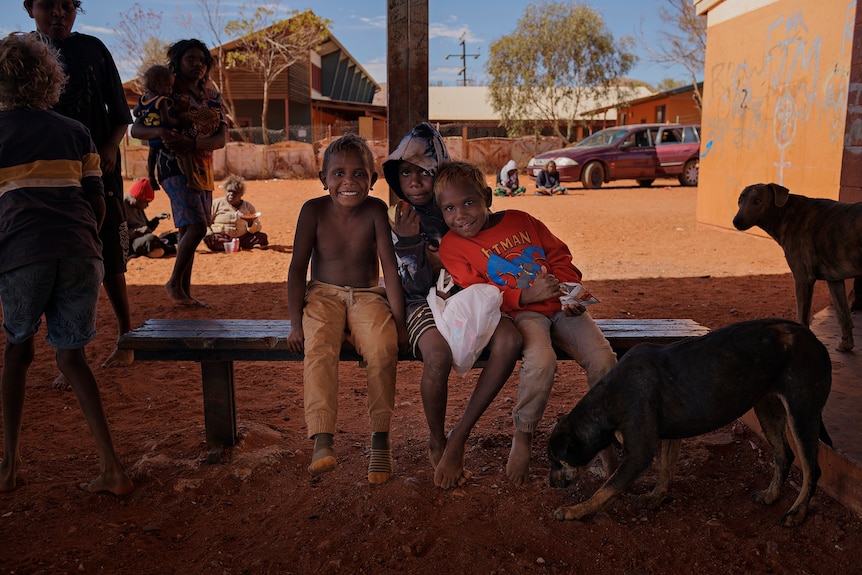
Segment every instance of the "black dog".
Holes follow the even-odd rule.
[[[853,324],[847,300],[845,279],[862,276],[862,203],[847,203],[790,194],[788,188],[773,183],[750,185],[743,189],[738,200],[738,210],[732,224],[741,231],[757,225],[770,235],[782,248],[794,279],[798,322],[809,326],[813,291],[816,280],[826,280],[842,334],[837,350],[850,352],[854,345],[852,330]],[[861,295],[857,293],[854,308],[858,308]]]
[[[651,463],[661,442],[659,478],[653,491],[636,502],[642,507],[657,508],[664,500],[671,481],[681,439],[707,433],[733,421],[753,407],[765,436],[773,449],[774,471],[770,486],[751,497],[756,503],[770,504],[776,501],[794,458],[784,431],[788,423],[799,451],[803,480],[798,498],[780,521],[785,527],[801,524],[821,473],[817,461],[819,437],[832,446],[821,417],[831,386],[831,360],[825,347],[809,329],[797,323],[777,318],[736,323],[697,338],[666,345],[640,344],[624,355],[620,362],[590,390],[567,416],[560,418],[549,439],[548,453],[551,464],[550,481],[552,487],[564,487],[589,466],[596,454],[617,440],[622,446],[624,454],[618,468],[588,501],[555,510],[556,519],[579,519],[597,512],[611,499],[628,487]]]

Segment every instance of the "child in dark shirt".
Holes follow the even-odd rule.
[[[138,122],[147,127],[165,127],[173,129],[179,128],[181,124],[175,113],[171,96],[173,92],[174,80],[174,74],[169,67],[162,65],[152,65],[143,73],[142,82],[145,91],[134,110],[134,114]],[[155,171],[159,152],[163,145],[161,138],[156,138],[148,141],[149,148],[147,161],[148,179],[153,190],[160,190]],[[177,158],[180,168],[190,181],[194,170],[190,153],[178,153]]]
[[[466,442],[473,427],[506,382],[520,354],[521,338],[510,318],[501,318],[489,344],[490,357],[478,380],[464,413],[456,425],[447,436],[445,429],[449,377],[453,363],[450,347],[436,326],[427,298],[441,267],[437,251],[442,237],[448,230],[442,215],[433,201],[433,182],[439,166],[450,159],[441,136],[429,123],[422,123],[409,132],[383,164],[384,175],[392,191],[402,200],[395,207],[390,218],[406,301],[408,335],[414,355],[424,361],[420,390],[429,431],[429,458],[435,470],[434,481],[437,486],[447,489],[466,481],[470,473],[464,469]]]
[[[55,51],[30,34],[14,33],[0,41],[0,191],[0,219],[5,224],[0,246],[0,298],[6,342],[0,387],[2,394],[4,450],[0,468],[0,492],[15,489],[20,462],[19,443],[27,372],[35,356],[35,337],[45,316],[48,343],[55,347],[58,367],[76,395],[96,445],[100,461],[100,475],[94,480],[80,486],[87,491],[124,495],[133,491],[133,483],[125,472],[115,452],[96,381],[83,350],[95,334],[96,311],[103,275],[102,246],[98,233],[106,208],[98,151],[87,130],[81,123],[47,110],[57,102],[66,79]]]

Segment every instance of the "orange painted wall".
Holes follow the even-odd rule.
[[[696,105],[693,96],[693,91],[688,91],[683,93],[642,103],[636,103],[623,110],[626,116],[625,124],[650,123],[657,121],[657,107],[665,105],[665,122],[694,123],[701,123],[701,114]]]
[[[697,221],[730,229],[739,193],[747,185],[759,182],[776,182],[796,193],[812,197],[839,198],[856,5],[855,1],[780,0],[719,23],[708,25],[704,85],[701,156],[697,205]],[[729,5],[745,5],[743,1],[726,0],[716,11]]]

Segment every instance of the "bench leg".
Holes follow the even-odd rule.
[[[223,447],[236,445],[237,437],[233,361],[201,361],[201,368],[203,387],[204,409],[206,439],[209,450],[206,461],[213,464],[219,461],[223,451]]]

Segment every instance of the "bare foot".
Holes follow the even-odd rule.
[[[165,288],[170,299],[174,302],[181,305],[198,305],[198,301],[187,294],[180,288],[173,286],[170,282],[165,284]]]
[[[133,350],[122,350],[115,347],[110,356],[103,362],[102,367],[126,367],[131,365],[134,361],[134,354]]]
[[[512,446],[506,468],[506,474],[508,479],[516,486],[520,486],[524,484],[528,477],[532,434],[516,430],[513,439]]]
[[[431,437],[429,439],[429,460],[433,468],[436,469],[442,457],[446,447],[446,440],[445,436],[442,440]]]
[[[8,458],[4,458],[0,463],[0,493],[14,490],[17,486],[17,465],[11,465],[8,460]]]
[[[51,384],[51,388],[58,391],[64,391],[71,390],[71,385],[67,381],[64,375],[60,373]]]
[[[123,496],[132,492],[134,488],[134,484],[128,476],[123,473],[113,478],[108,478],[103,475],[101,475],[94,480],[88,483],[79,484],[81,489],[88,492],[93,493],[107,492],[117,496]]]
[[[434,481],[435,485],[444,489],[448,489],[461,484],[465,481],[463,474],[465,463],[465,445],[462,443],[454,442],[450,440],[447,443],[443,454],[435,470]]]

